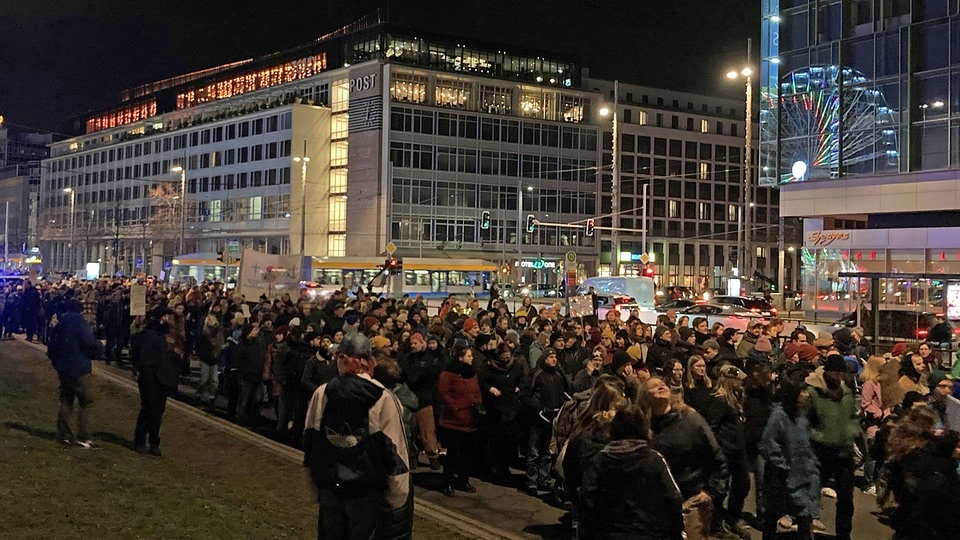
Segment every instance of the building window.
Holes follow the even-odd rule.
[[[701,133],[708,133],[709,131],[709,121],[705,119],[702,119],[701,122],[700,129]]]
[[[330,188],[329,190],[331,194],[339,194],[347,192],[347,169],[332,169],[330,172]]]
[[[349,83],[348,79],[341,79],[333,83],[331,108],[333,113],[344,112],[348,110],[349,106]]]
[[[391,98],[395,101],[413,103],[426,103],[427,79],[428,78],[409,74],[395,74],[390,87]]]
[[[669,212],[668,217],[673,218],[679,218],[679,202],[675,200],[668,201]]]
[[[480,87],[480,109],[484,112],[498,114],[510,114],[512,110],[512,89],[504,87],[492,86],[485,85]]]
[[[327,255],[333,257],[341,257],[345,256],[346,234],[339,233],[337,234],[330,234],[328,237],[328,251]]]
[[[738,206],[730,203],[727,207],[727,221],[734,222],[738,221]]]
[[[330,157],[330,166],[334,167],[337,166],[343,166],[347,165],[348,157],[348,143],[346,140],[331,142]]]
[[[466,108],[470,101],[473,85],[469,82],[457,80],[443,79],[438,79],[436,83],[435,96],[435,102],[437,106],[445,107],[449,107],[461,109]]]
[[[329,230],[334,231],[346,231],[346,196],[331,196],[329,200]]]
[[[704,162],[699,162],[699,177],[701,180],[705,180],[709,179],[709,164]]]
[[[707,220],[711,219],[710,210],[710,203],[700,202],[698,209],[698,219],[703,220]]]
[[[331,119],[331,139],[337,139],[346,138],[348,135],[349,119],[349,115],[345,114],[340,114],[336,115],[333,115]]]

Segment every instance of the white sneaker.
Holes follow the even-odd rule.
[[[821,494],[826,497],[836,499],[837,495],[836,491],[832,488],[828,487],[823,487],[821,490]]]
[[[84,449],[95,449],[96,447],[92,440],[77,440],[76,445]]]
[[[876,486],[875,485],[871,485],[869,486],[863,490],[863,493],[869,496],[876,496],[877,492]]]

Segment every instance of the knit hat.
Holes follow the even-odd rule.
[[[747,327],[748,331],[749,330],[754,328],[758,326],[762,326],[763,323],[758,319],[752,319],[748,322]]]
[[[891,356],[902,356],[907,350],[907,344],[904,342],[897,342],[893,347],[891,351]]]
[[[441,338],[437,335],[432,333],[427,335],[426,340],[429,344],[429,341],[435,341],[439,344],[441,342]]]
[[[796,353],[800,361],[809,362],[815,362],[819,357],[819,352],[816,347],[808,343],[799,343],[797,346]]]
[[[824,348],[828,348],[833,346],[833,341],[832,337],[823,337],[822,332],[812,344],[816,349]]]
[[[841,354],[832,354],[827,357],[824,367],[824,372],[838,372],[843,373],[847,371],[846,366],[846,362]]]
[[[683,327],[678,330],[681,341],[685,341],[694,334],[694,329],[687,327]]]
[[[343,354],[354,357],[363,357],[371,355],[371,341],[365,336],[358,332],[351,332],[345,336],[339,346],[338,351]]]
[[[720,347],[719,342],[714,339],[708,339],[703,342],[702,347],[704,349],[713,349],[719,351]]]
[[[300,327],[301,325],[301,321],[299,317],[294,317],[289,321],[288,325],[291,327]]]
[[[769,338],[766,336],[760,336],[757,340],[754,348],[757,352],[764,353],[772,353],[772,345]]]
[[[606,338],[611,340],[612,342],[615,338],[615,333],[609,327],[604,330],[603,330],[601,334],[601,338]]]
[[[373,348],[378,349],[388,348],[391,346],[391,342],[390,338],[381,335],[377,335],[371,339],[371,343]]]
[[[415,332],[409,337],[409,341],[411,344],[417,342],[421,342],[425,343],[425,340],[423,336],[420,332]]]
[[[468,332],[479,326],[477,319],[467,318],[463,323],[462,327],[464,332]]]
[[[505,341],[509,341],[518,346],[520,342],[520,334],[515,330],[511,329],[506,331],[505,337]]]
[[[614,373],[617,373],[623,366],[628,365],[632,365],[634,362],[633,358],[626,352],[621,350],[619,350],[614,353],[610,366],[610,370]]]
[[[626,352],[631,359],[631,363],[641,361],[642,359],[642,349],[639,344],[634,344],[627,348]]]
[[[368,316],[363,318],[363,325],[366,330],[371,330],[380,322],[377,318],[373,316]]]
[[[544,349],[542,353],[541,358],[544,359],[550,356],[550,355],[554,355],[555,356],[557,354],[555,349],[548,347]]]
[[[929,374],[928,381],[929,387],[932,392],[940,382],[946,379],[949,380],[953,380],[951,374],[944,370],[938,369],[933,371]]]
[[[558,331],[555,331],[551,334],[550,339],[550,343],[551,345],[555,342],[559,340],[564,339],[562,333]]]

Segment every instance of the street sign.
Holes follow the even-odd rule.
[[[577,255],[576,252],[572,251],[568,251],[565,256],[566,262],[571,264],[576,263],[577,259]]]
[[[392,255],[396,252],[397,248],[395,244],[391,241],[386,245],[386,249],[389,254]]]
[[[640,260],[643,264],[647,264],[650,260],[650,258],[647,253],[643,253],[640,258]]]

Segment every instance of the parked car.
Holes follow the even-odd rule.
[[[880,310],[880,326],[879,341],[913,340],[924,341],[928,340],[938,343],[949,342],[957,339],[960,328],[955,328],[947,321],[940,322],[937,314],[929,312],[919,312],[907,310]],[[862,310],[859,325],[863,327],[866,339],[872,340],[874,335],[874,319],[872,311]],[[856,313],[850,313],[839,320],[834,324],[835,328],[845,327],[852,328],[858,326]]]
[[[691,299],[671,299],[656,306],[656,312],[664,313],[670,310],[674,310],[679,311],[698,304],[697,302]]]
[[[739,306],[728,304],[697,304],[679,311],[678,315],[687,315],[691,320],[696,317],[706,317],[710,326],[717,322],[721,323],[728,328],[736,328],[741,331],[745,331],[749,322],[753,320],[759,320],[765,323],[766,321],[765,317],[761,314]]]
[[[744,308],[752,312],[757,313],[765,317],[776,317],[778,312],[771,304],[762,298],[757,298],[737,296],[720,295],[712,298],[710,303],[724,305],[732,305]]]
[[[548,284],[529,284],[521,286],[519,293],[520,297],[529,296],[533,298],[557,298],[562,297],[562,290],[560,286]]]

